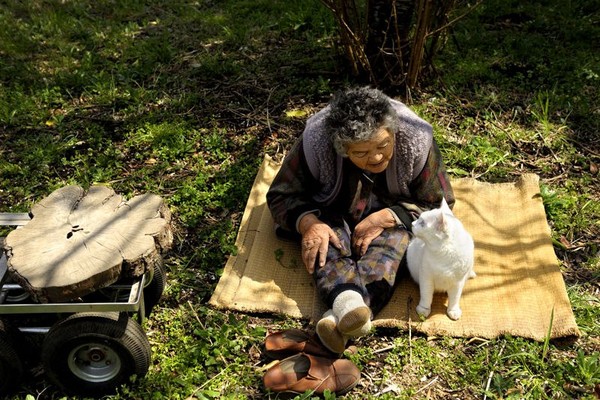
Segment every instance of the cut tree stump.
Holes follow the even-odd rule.
[[[94,185],[86,192],[81,187],[73,185],[60,188],[33,206],[31,211],[32,219],[20,229],[11,231],[6,238],[4,245],[7,255],[8,268],[12,278],[28,291],[41,303],[65,302],[73,300],[116,282],[121,277],[137,277],[154,268],[155,263],[162,262],[162,254],[171,248],[173,237],[170,211],[160,196],[149,194],[138,195],[127,201],[106,186]]]

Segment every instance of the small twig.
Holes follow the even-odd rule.
[[[394,347],[394,345],[391,345],[386,347],[373,351],[373,354],[377,354],[389,351],[393,349]]]
[[[435,383],[439,378],[437,375],[436,377],[431,380],[431,381],[421,388],[414,393],[417,394],[422,391],[424,390]]]
[[[189,396],[185,399],[188,400],[195,399],[195,395],[210,383],[216,378],[223,374],[227,372],[229,372],[229,366],[227,366],[224,368],[215,375],[206,381],[200,386],[195,389],[190,396]]]
[[[385,388],[376,393],[375,392],[375,396],[380,396],[387,393],[392,392],[395,394],[399,394],[401,392],[401,388],[397,385],[398,384],[392,383]]]
[[[452,20],[448,22],[444,25],[433,31],[428,33],[427,36],[431,36],[438,33],[439,32],[445,30],[449,27],[451,26],[461,19],[465,17],[478,7],[482,2],[483,4],[483,0],[480,0],[472,6],[465,12]]]
[[[272,134],[272,130],[270,121],[269,104],[272,94],[275,89],[274,87],[273,89],[269,90],[269,94],[266,103],[266,111],[267,127],[270,133]]]
[[[504,154],[501,159],[494,162],[483,172],[478,174],[472,174],[472,176],[474,179],[478,179],[482,176],[486,174],[493,168],[498,164],[503,161],[505,161],[503,160],[511,154],[507,152],[507,153]]]
[[[192,312],[197,321],[204,330],[205,328],[205,327],[203,323],[201,321],[198,315],[193,307],[193,306],[189,300],[188,301],[188,305],[189,305]]]
[[[479,347],[490,342],[490,341],[491,340],[478,337],[473,337],[466,342],[467,345],[470,345],[476,342],[478,342],[480,343],[476,346]]]
[[[367,378],[370,384],[374,386],[375,385],[374,380],[371,375],[366,371],[362,371],[361,375],[363,379],[364,378]]]
[[[280,360],[274,360],[269,363],[261,367],[257,368],[258,373],[259,372],[263,372],[268,370],[276,365],[280,363]]]
[[[552,335],[552,331],[554,319],[554,313],[555,309],[553,305],[551,312],[550,321],[546,337],[545,338],[542,351],[542,360],[546,362],[546,358],[548,355],[550,340]]]
[[[571,391],[574,391],[578,393],[590,393],[590,391],[584,387],[574,385],[574,384],[565,383],[565,388]]]
[[[412,363],[412,323],[411,316],[410,312],[412,304],[412,298],[410,295],[407,302],[408,329],[409,347],[409,363]]]
[[[39,396],[42,396],[44,393],[49,387],[50,386],[46,386],[42,391],[38,393],[37,399],[38,399],[42,398]]]

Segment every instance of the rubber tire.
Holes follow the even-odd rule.
[[[152,279],[144,288],[144,309],[146,318],[149,317],[154,307],[160,300],[164,291],[167,277],[166,274],[166,269],[162,261],[154,264]]]
[[[31,298],[31,295],[27,290],[23,289],[22,289],[14,291],[18,294],[13,294],[11,295],[9,290],[9,294],[6,297],[5,302],[10,304],[17,303],[23,303],[27,301]],[[9,278],[6,283],[15,283],[14,280]]]
[[[151,354],[150,344],[141,326],[125,313],[109,312],[105,313],[76,313],[52,326],[46,335],[42,347],[42,361],[47,375],[50,380],[67,393],[87,397],[97,397],[101,395],[114,393],[119,386],[128,382],[132,374],[142,378],[147,372],[150,364]],[[88,362],[82,362],[84,355]]]
[[[0,396],[9,393],[17,388],[22,378],[24,370],[24,365],[18,351],[17,340],[17,336],[20,332],[0,318]]]

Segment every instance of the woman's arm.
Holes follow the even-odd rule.
[[[275,222],[284,229],[291,232],[298,233],[298,225],[300,218],[309,213],[313,213],[318,216],[320,215],[320,208],[318,204],[311,199],[318,186],[317,182],[310,172],[304,156],[302,141],[301,137],[294,145],[290,151],[286,156],[279,171],[273,181],[267,193],[267,204],[270,211]]]
[[[325,264],[328,245],[331,244],[339,249],[343,246],[335,233],[329,226],[318,219],[321,212],[319,205],[311,199],[318,186],[317,181],[313,178],[306,163],[302,148],[302,142],[300,138],[285,158],[280,170],[276,176],[267,193],[267,203],[275,222],[287,231],[300,234],[302,238],[301,242],[302,248],[302,258],[308,272],[312,274],[317,263],[320,267]]]

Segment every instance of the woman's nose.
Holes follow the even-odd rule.
[[[379,162],[382,160],[383,156],[383,155],[381,152],[377,152],[370,157],[372,161]]]

